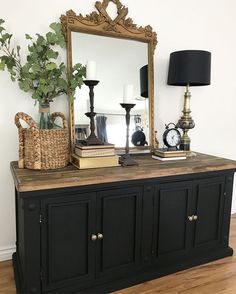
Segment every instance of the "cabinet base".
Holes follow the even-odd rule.
[[[98,285],[81,290],[71,289],[71,293],[109,293],[113,291],[129,287],[141,283],[179,271],[183,270],[209,262],[226,257],[233,256],[233,250],[231,247],[227,247],[216,251],[209,252],[207,256],[200,255],[180,263],[164,267],[159,268],[159,269],[151,267],[141,272],[137,272],[131,276],[118,280],[99,285],[99,281],[94,282]],[[18,294],[25,294],[26,292],[23,285],[23,281],[21,277],[20,271],[17,258],[17,253],[13,253],[13,260],[14,274],[17,291]],[[47,292],[48,294],[57,293],[64,293],[64,289],[57,289],[53,292]],[[77,285],[77,289],[80,287]]]
[[[167,275],[180,271],[204,264],[219,259],[231,256],[233,255],[233,249],[230,247],[228,247],[223,249],[211,252],[210,251],[208,256],[201,256],[193,258],[184,262],[164,267],[146,270],[135,274],[135,276],[131,276],[124,279],[115,281],[102,285],[87,289],[76,293],[85,293],[82,291],[86,291],[86,293],[110,293],[110,292],[129,287],[154,279]]]
[[[12,259],[13,266],[14,272],[14,276],[15,282],[17,293],[22,293],[22,294],[24,293],[23,288],[23,280],[22,280],[19,268],[17,255],[16,251],[14,254],[13,252]]]

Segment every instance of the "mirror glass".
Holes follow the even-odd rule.
[[[144,66],[148,64],[148,44],[143,42],[132,40],[115,38],[76,32],[72,32],[71,40],[72,42],[72,64],[81,63],[85,65],[88,61],[96,61],[96,75],[99,83],[94,89],[94,105],[97,115],[95,119],[96,125],[96,133],[98,138],[113,144],[118,148],[125,147],[126,135],[125,111],[119,103],[123,103],[124,89],[128,85],[133,85],[133,99],[131,103],[137,104],[131,109],[130,130],[130,147],[150,146],[149,113],[149,99],[141,96],[140,85],[140,69]],[[89,106],[89,88],[84,84],[81,89],[78,89],[75,96],[74,105],[75,141],[85,139],[89,134],[89,127],[90,119],[84,114],[90,111]]]

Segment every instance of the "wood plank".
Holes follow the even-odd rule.
[[[12,261],[3,261],[5,262],[0,262],[0,293],[5,294],[3,293],[14,294],[16,293],[16,291],[14,277],[12,263]]]
[[[154,294],[158,293],[169,294],[180,294],[178,293],[187,294],[236,294],[236,255],[196,267],[153,280],[128,288],[114,292],[114,294]],[[0,262],[0,293],[16,294],[16,293],[13,275],[12,261],[6,261],[4,262]],[[230,242],[231,247],[236,251],[236,215],[233,215],[231,219]]]
[[[98,169],[79,170],[70,165],[62,169],[45,171],[38,171],[26,169],[19,169],[16,162],[11,162],[11,169],[16,188],[21,192],[59,188],[97,184],[132,180],[157,178],[177,175],[201,173],[206,172],[228,170],[236,170],[236,161],[198,153],[197,156],[187,158],[186,160],[162,162],[151,158],[151,155],[140,156],[136,156],[135,159],[139,164],[138,166],[102,168]]]

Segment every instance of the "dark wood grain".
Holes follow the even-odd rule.
[[[139,165],[138,166],[124,167],[117,167],[83,170],[79,170],[70,165],[62,169],[45,171],[38,171],[18,168],[17,162],[11,162],[11,169],[15,185],[18,191],[23,192],[50,189],[56,188],[73,187],[106,183],[132,180],[158,178],[177,175],[189,174],[236,169],[236,161],[198,153],[197,156],[187,158],[186,160],[162,161],[151,158],[151,155],[137,156],[135,158]]]

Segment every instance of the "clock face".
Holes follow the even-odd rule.
[[[165,142],[166,140],[167,146],[174,147],[180,144],[180,134],[178,130],[174,129],[170,129],[166,135]]]

